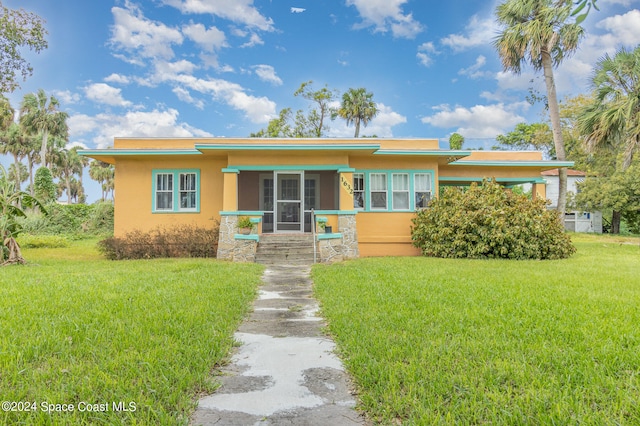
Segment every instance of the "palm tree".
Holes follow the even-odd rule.
[[[28,138],[21,129],[20,126],[13,122],[4,133],[2,140],[2,145],[0,145],[0,153],[13,155],[14,159],[14,168],[17,172],[15,176],[16,189],[20,189],[20,186],[23,181],[21,173],[23,169],[20,167],[22,159],[27,155],[29,149],[28,142],[29,144]]]
[[[50,135],[60,137],[67,141],[68,137],[68,127],[66,122],[68,114],[59,110],[59,102],[53,95],[48,98],[44,90],[40,89],[37,93],[30,93],[25,95],[22,102],[20,110],[20,124],[26,129],[28,133],[41,135],[42,141],[40,152],[40,160],[46,168],[46,155],[48,143],[48,138]]]
[[[16,219],[20,217],[26,217],[23,207],[39,207],[44,214],[48,214],[46,210],[38,200],[27,193],[16,189],[14,183],[9,177],[4,167],[0,164],[0,266],[16,263],[26,263],[21,254],[19,246],[15,239],[22,230],[22,227]]]
[[[97,160],[93,160],[90,164],[89,173],[90,177],[100,183],[102,188],[102,193],[101,197],[102,201],[106,201],[109,191],[113,192],[112,193],[112,197],[113,199],[114,177],[114,169],[112,165]]]
[[[624,49],[619,50],[612,59],[608,54],[598,61],[592,81],[594,89],[594,95],[593,103],[585,107],[582,114],[578,118],[578,127],[581,134],[585,136],[586,148],[592,153],[599,148],[612,148],[617,152],[622,152],[621,164],[616,166],[618,172],[624,173],[630,166],[636,154],[640,152],[640,46],[631,52]],[[612,232],[619,230],[620,212],[613,212]]]
[[[508,0],[498,6],[496,12],[498,22],[504,27],[494,41],[504,68],[519,74],[524,63],[530,63],[536,71],[543,71],[546,86],[548,106],[557,160],[566,160],[553,70],[568,56],[575,52],[585,31],[576,22],[570,22],[573,5],[573,0]],[[566,207],[567,169],[559,169],[559,190],[558,209],[560,218],[564,223],[564,214]]]
[[[359,138],[360,126],[362,124],[366,127],[369,122],[379,113],[376,103],[372,100],[373,96],[372,92],[367,92],[365,88],[360,88],[356,89],[350,88],[347,92],[343,94],[341,106],[338,110],[337,115],[346,120],[347,124],[355,123],[355,132],[354,137]]]
[[[6,131],[10,126],[13,121],[15,112],[10,103],[8,99],[0,94],[0,131]]]
[[[77,147],[67,150],[61,150],[56,153],[54,161],[52,162],[54,175],[55,176],[61,179],[62,186],[67,194],[67,200],[68,204],[71,204],[72,194],[71,186],[74,175],[82,172],[82,165],[81,158],[77,152]]]

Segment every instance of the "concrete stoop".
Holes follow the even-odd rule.
[[[312,235],[308,234],[262,234],[257,247],[255,261],[262,264],[269,265],[284,265],[282,264],[311,265],[314,261],[314,239]]]
[[[224,367],[219,378],[222,385],[215,394],[200,399],[196,411],[191,420],[191,425],[298,425],[321,426],[366,425],[366,420],[354,409],[356,402],[349,379],[339,359],[334,353],[335,343],[321,332],[325,322],[316,315],[318,304],[312,296],[312,284],[309,274],[311,268],[298,265],[268,266],[263,276],[263,284],[251,315],[240,327],[235,337],[241,344],[228,366]]]

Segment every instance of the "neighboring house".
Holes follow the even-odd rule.
[[[545,182],[540,173],[553,168],[572,166],[572,162],[544,161],[540,152],[440,150],[437,139],[332,139],[116,138],[113,149],[79,151],[84,155],[115,165],[115,236],[121,236],[133,230],[147,231],[156,227],[183,224],[211,225],[213,219],[220,222],[218,258],[238,260],[252,259],[241,253],[254,250],[263,235],[274,233],[306,234],[319,230],[318,221],[332,227],[332,233],[317,236],[320,245],[329,245],[333,260],[363,256],[418,255],[420,251],[411,245],[411,220],[416,209],[424,208],[442,185],[467,185],[489,177],[507,186],[525,183],[532,183],[534,196],[545,197]],[[239,235],[237,225],[239,216],[250,216],[257,225],[255,234]],[[321,261],[331,260],[323,254]]]
[[[585,232],[602,233],[602,212],[588,212],[572,211],[565,214],[565,228],[570,231],[581,232]],[[546,198],[551,201],[550,208],[557,208],[559,183],[558,169],[542,171],[542,175],[547,182],[546,191]],[[567,193],[577,194],[579,189],[577,184],[583,182],[586,176],[585,172],[569,169],[567,171]]]

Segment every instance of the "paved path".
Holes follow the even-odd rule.
[[[321,332],[324,322],[316,314],[319,305],[313,298],[309,266],[268,266],[263,276],[263,284],[252,314],[241,326],[235,336],[242,344],[220,377],[222,385],[215,394],[200,399],[197,409],[192,418],[192,425],[316,425],[349,426],[366,424],[362,416],[354,410],[355,400],[350,391],[349,381],[340,361],[333,352],[335,344]]]

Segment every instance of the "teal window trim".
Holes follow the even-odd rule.
[[[302,170],[307,171],[337,171],[349,167],[345,165],[335,164],[298,164],[294,165],[284,165],[280,166],[276,165],[231,165],[222,170],[225,172],[257,171],[298,171]]]
[[[325,234],[319,233],[321,234],[317,234],[317,239],[320,240],[339,239],[343,238],[342,237],[342,233],[335,233]]]
[[[364,174],[364,178],[365,186],[364,190],[365,198],[364,209],[358,209],[359,212],[411,212],[416,210],[415,195],[415,174],[427,174],[431,175],[430,182],[431,186],[430,190],[432,198],[434,193],[435,177],[435,171],[431,169],[358,169],[353,174]],[[393,174],[409,174],[409,209],[393,209],[392,200],[390,199],[393,195]],[[387,181],[387,204],[386,208],[371,208],[371,197],[370,174],[385,174]]]
[[[221,211],[218,213],[222,216],[263,216],[265,212],[263,211]]]
[[[255,234],[243,235],[245,234],[234,234],[234,240],[252,240],[258,242],[259,242],[259,235]]]
[[[200,169],[152,169],[152,213],[162,213],[166,214],[183,213],[200,213],[201,186]],[[157,185],[157,175],[171,175],[173,183],[172,192],[172,204],[170,209],[158,209],[156,205],[156,195],[158,190]],[[180,174],[195,174],[195,208],[180,208]]]

